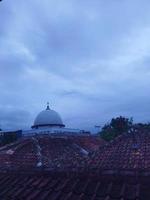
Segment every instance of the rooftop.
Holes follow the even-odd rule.
[[[25,200],[79,200],[128,200],[138,200],[136,199],[145,200],[150,200],[150,189],[149,191],[150,183],[150,176],[139,177],[137,176],[122,176],[98,175],[91,175],[87,173],[81,174],[71,174],[56,172],[58,173],[49,173],[33,172],[22,172],[21,173],[11,172],[0,173],[0,199]]]

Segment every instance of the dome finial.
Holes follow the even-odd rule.
[[[50,102],[47,102],[47,106],[46,110],[50,110],[49,103]]]

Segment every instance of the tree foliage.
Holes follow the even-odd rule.
[[[126,132],[132,127],[133,123],[133,119],[131,118],[127,118],[120,116],[121,117],[113,118],[112,118],[111,122],[109,124],[105,124],[100,133],[100,135],[104,140],[109,141],[120,135],[125,132]]]
[[[5,132],[0,135],[0,145],[5,145],[16,141],[17,139],[22,137],[22,132],[23,131],[19,130],[15,132]]]

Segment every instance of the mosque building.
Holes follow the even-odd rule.
[[[32,136],[41,134],[46,135],[64,136],[69,135],[90,135],[90,132],[84,131],[84,130],[68,128],[66,127],[65,126],[60,115],[55,111],[51,109],[48,101],[46,109],[40,112],[35,119],[33,124],[30,129],[26,130],[21,130],[22,137],[23,136]],[[0,131],[0,134],[6,133],[9,131]],[[8,132],[10,133],[13,132],[19,132],[17,131],[12,130]]]

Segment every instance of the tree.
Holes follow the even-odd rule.
[[[120,116],[121,117],[113,118],[112,118],[111,122],[109,124],[105,124],[100,133],[100,136],[107,141],[109,141],[120,135],[125,132],[126,132],[132,127],[133,123],[133,119],[131,118],[127,118]]]

